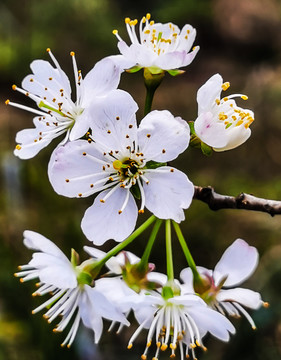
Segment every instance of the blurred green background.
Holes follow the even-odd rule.
[[[22,234],[25,229],[37,231],[54,241],[69,255],[71,246],[82,253],[82,245],[91,245],[80,230],[80,222],[86,208],[92,203],[93,199],[70,199],[61,197],[54,193],[47,179],[47,162],[56,143],[41,151],[35,159],[21,161],[13,156],[14,140],[17,131],[32,126],[32,114],[3,105],[6,99],[33,106],[32,102],[10,89],[12,84],[20,85],[24,76],[30,73],[29,64],[35,58],[49,59],[45,48],[50,47],[63,68],[72,80],[73,73],[69,51],[75,51],[78,64],[84,76],[101,57],[118,53],[112,30],[117,28],[124,41],[128,39],[124,24],[124,17],[140,18],[149,11],[156,22],[173,22],[181,27],[186,23],[192,24],[197,30],[196,44],[201,48],[194,62],[187,68],[185,74],[176,78],[166,76],[155,97],[153,109],[166,109],[187,120],[195,120],[197,112],[196,91],[209,77],[218,72],[231,84],[230,93],[245,93],[250,97],[246,104],[241,100],[241,105],[255,110],[255,121],[251,127],[253,136],[242,146],[226,153],[215,153],[209,158],[203,156],[198,150],[190,149],[176,161],[175,166],[185,171],[194,184],[203,186],[212,185],[220,194],[237,195],[243,191],[261,197],[281,200],[281,0],[160,0],[138,2],[123,0],[0,0],[0,109],[0,148],[1,152],[0,225],[0,360],[27,360],[71,359],[76,360],[139,359],[144,349],[145,332],[130,352],[125,348],[133,329],[126,329],[119,335],[105,333],[98,347],[93,344],[93,334],[81,326],[77,339],[71,349],[61,349],[59,345],[67,334],[52,334],[52,327],[38,315],[31,315],[31,311],[43,299],[31,298],[35,284],[21,284],[12,276],[18,265],[27,263],[32,254],[22,245]],[[239,237],[258,248],[260,255],[259,269],[245,285],[262,293],[263,299],[270,302],[271,307],[252,313],[258,328],[254,333],[245,319],[234,321],[237,332],[228,345],[207,337],[208,352],[197,356],[205,360],[275,360],[281,358],[281,216],[271,217],[267,214],[235,210],[210,211],[205,204],[195,201],[187,212],[183,229],[197,264],[212,268],[216,263],[227,246]],[[140,106],[139,120],[142,116],[145,92],[141,73],[133,75],[124,73],[120,86],[131,93]],[[157,270],[165,272],[165,255],[163,251],[163,238],[159,237],[151,259],[157,264]],[[174,245],[176,274],[187,265],[176,241]],[[146,240],[147,233],[129,248],[140,255]],[[109,240],[102,249],[110,249],[115,244]],[[168,359],[168,353],[162,353],[160,359]],[[105,330],[110,325],[105,322]]]

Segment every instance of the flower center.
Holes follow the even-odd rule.
[[[139,165],[134,159],[129,158],[123,161],[123,162],[119,160],[115,160],[113,163],[113,166],[115,170],[117,170],[119,175],[122,180],[129,178],[133,178],[133,177],[137,178],[138,177]]]

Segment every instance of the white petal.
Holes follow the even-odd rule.
[[[126,313],[130,310],[132,305],[132,301],[130,300],[130,296],[135,296],[136,293],[126,285],[126,283],[118,277],[119,278],[106,278],[100,279],[95,282],[95,288],[114,304],[122,313]]]
[[[79,305],[80,315],[84,325],[89,328],[93,330],[95,334],[95,343],[99,343],[98,342],[101,336],[103,328],[103,323],[101,315],[97,312],[96,306],[92,303],[91,298],[91,292],[88,290],[92,289],[89,286],[85,285],[84,289],[86,290],[82,292],[79,298]]]
[[[81,227],[86,237],[96,245],[101,245],[106,241],[110,239],[120,242],[130,235],[134,228],[136,223],[138,212],[136,204],[133,195],[129,194],[128,204],[121,214],[118,213],[126,197],[127,189],[119,188],[103,203],[99,201],[104,198],[108,191],[104,191],[96,197],[93,205],[87,209],[82,220]]]
[[[135,140],[136,140],[137,126],[135,114],[138,109],[138,106],[129,93],[121,90],[114,90],[107,97],[101,98],[92,105],[89,112],[91,119],[89,125],[92,129],[93,139],[100,144],[103,144],[106,152],[114,151],[121,152],[126,152],[127,145],[128,146],[132,147]]]
[[[216,311],[204,306],[196,306],[189,308],[189,313],[195,321],[197,326],[199,327],[200,333],[210,332],[213,335],[223,341],[229,341],[230,335],[229,337],[229,333],[235,333],[235,328],[227,318]]]
[[[26,230],[24,233],[24,245],[30,249],[40,251],[43,253],[37,253],[33,254],[33,257],[29,264],[35,268],[39,269],[39,277],[41,281],[47,284],[53,285],[60,288],[73,288],[77,286],[77,281],[75,273],[73,268],[71,264],[67,258],[61,250],[52,242],[40,234],[35,232]]]
[[[56,148],[52,154],[48,168],[49,179],[54,189],[58,194],[70,197],[81,197],[95,193],[96,187],[94,186],[95,182],[104,178],[104,182],[97,185],[98,190],[108,179],[109,175],[110,174],[105,171],[103,155],[96,149],[96,145],[85,140],[79,140],[67,143],[66,145]]]
[[[158,57],[159,58],[155,61],[154,65],[160,68],[161,69],[166,70],[177,69],[181,67],[187,66],[192,62],[199,50],[199,46],[196,46],[193,51],[189,53],[186,53],[186,51],[176,51],[169,53],[164,54]]]
[[[240,284],[252,275],[256,268],[258,263],[258,253],[256,248],[248,245],[245,241],[241,239],[237,239],[232,245],[228,247],[217,264],[214,270],[214,274],[215,284],[217,285],[224,276],[227,276],[227,280],[223,285],[228,287]]]
[[[190,131],[187,122],[178,117],[175,118],[169,111],[165,110],[161,111],[152,111],[141,121],[138,132],[139,145],[140,149],[148,160],[153,160],[157,162],[166,162],[174,159],[188,147],[190,136]]]
[[[215,74],[202,86],[199,89],[197,93],[198,111],[199,116],[202,112],[208,112],[212,106],[215,102],[216,99],[220,99],[220,95],[222,90],[222,86],[223,80],[220,74]]]
[[[150,183],[144,183],[143,186],[145,193],[145,197],[146,201],[145,206],[149,210],[156,216],[161,219],[172,219],[178,222],[184,220],[184,214],[183,210],[189,207],[193,197],[194,191],[194,187],[185,174],[177,169],[173,169],[173,172],[169,171],[173,168],[163,166],[155,171],[151,171],[144,174]]]
[[[85,286],[85,290],[87,293],[91,303],[92,303],[92,307],[95,307],[95,311],[103,317],[109,320],[116,321],[120,322],[126,325],[130,325],[126,318],[122,313],[116,306],[113,301],[112,301],[95,288],[92,288],[88,286]]]
[[[214,145],[214,150],[218,152],[219,151],[223,151],[230,150],[239,146],[245,142],[250,136],[251,134],[251,129],[248,127],[247,129],[243,124],[239,126],[229,127],[227,130],[226,128],[227,144],[223,146]]]
[[[26,247],[33,250],[37,250],[54,256],[59,258],[68,260],[67,258],[61,250],[51,241],[42,235],[36,232],[28,230],[25,230],[23,234],[24,238],[24,243]]]
[[[194,129],[196,134],[200,139],[202,141],[208,145],[212,147],[219,148],[223,148],[227,145],[228,137],[227,133],[229,129],[225,129],[225,126],[223,122],[218,122],[213,118],[213,114],[210,112],[202,112],[195,121],[194,124]]]
[[[219,302],[222,301],[238,302],[242,305],[252,309],[258,309],[262,304],[261,295],[257,292],[252,291],[252,290],[241,288],[234,288],[236,289],[231,289],[223,290],[223,289],[217,294],[216,298]]]
[[[112,60],[108,58],[104,58],[96,64],[92,70],[86,75],[83,81],[83,94],[82,107],[88,106],[90,102],[94,97],[98,96],[102,96],[117,88],[120,80],[121,70]]]

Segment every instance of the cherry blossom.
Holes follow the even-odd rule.
[[[144,293],[135,296],[135,299],[131,297],[132,306],[134,309],[136,318],[140,325],[134,333],[129,341],[128,348],[132,347],[135,340],[143,329],[148,329],[146,348],[141,358],[147,360],[147,354],[155,341],[156,352],[153,359],[158,359],[160,350],[165,351],[169,347],[171,350],[171,357],[175,357],[175,353],[178,348],[181,360],[189,357],[189,353],[195,358],[194,348],[199,347],[206,351],[206,347],[203,344],[202,338],[208,332],[223,341],[229,341],[229,333],[235,333],[233,325],[223,316],[217,312],[207,307],[205,303],[197,295],[183,293],[172,297],[166,298],[161,295],[157,292],[151,292],[150,294]]]
[[[199,294],[209,306],[224,314],[237,317],[241,314],[245,316],[255,330],[256,327],[253,320],[244,307],[256,310],[263,305],[266,306],[268,305],[261,300],[261,295],[257,292],[248,289],[237,287],[239,285],[251,276],[258,264],[258,253],[256,248],[248,245],[243,239],[237,239],[232,245],[228,247],[215,267],[213,271],[202,267],[197,267],[198,272],[202,275],[206,282],[206,288]],[[193,286],[193,276],[190,267],[181,271],[181,278],[184,282],[186,291],[194,291]]]
[[[198,45],[190,51],[196,36],[196,30],[190,25],[185,25],[181,31],[178,26],[171,23],[156,23],[150,19],[152,15],[148,14],[139,22],[139,37],[137,36],[135,28],[139,20],[125,19],[126,27],[131,43],[130,47],[121,38],[117,30],[112,31],[119,40],[118,47],[123,57],[118,56],[117,58],[121,65],[125,61],[127,68],[135,66],[139,68],[148,68],[150,72],[155,74],[165,70],[172,70],[189,65],[193,60],[199,49]]]
[[[85,271],[83,263],[78,266],[74,266],[54,243],[38,233],[31,231],[24,231],[24,244],[28,248],[36,251],[28,264],[20,266],[20,271],[14,275],[20,278],[21,282],[39,278],[38,288],[33,294],[33,296],[42,296],[51,292],[51,297],[31,312],[34,314],[46,308],[48,309],[44,316],[50,323],[59,316],[63,317],[53,331],[60,332],[64,330],[71,321],[72,323],[69,332],[62,344],[69,347],[74,340],[81,320],[85,326],[93,330],[95,334],[95,342],[99,342],[103,327],[102,317],[113,321],[117,321],[125,325],[129,324],[125,317],[112,301],[111,301],[100,291],[96,287],[90,274]],[[97,283],[104,280],[101,279],[94,282]]]
[[[197,94],[198,110],[198,116],[194,123],[194,129],[196,134],[199,139],[211,147],[216,151],[223,151],[232,149],[244,143],[251,136],[251,131],[249,127],[254,120],[254,115],[252,111],[238,107],[233,99],[237,97],[247,100],[247,96],[239,94],[235,94],[221,98],[221,91],[227,90],[230,85],[228,82],[223,83],[222,75],[215,74],[199,89]]]
[[[128,93],[120,91],[116,95],[108,98],[107,102],[91,110],[96,120],[91,123],[92,135],[92,141],[80,140],[59,147],[54,151],[49,164],[49,179],[55,191],[62,195],[70,197],[85,197],[99,192],[92,206],[86,210],[81,226],[84,233],[95,245],[100,245],[110,238],[120,242],[125,239],[133,230],[139,213],[143,213],[145,207],[160,219],[172,219],[180,223],[184,218],[183,209],[188,208],[192,200],[194,189],[193,185],[184,173],[166,164],[166,162],[173,160],[188,147],[190,135],[187,123],[179,117],[175,117],[168,111],[153,111],[145,116],[137,128],[136,115],[137,105]],[[140,199],[140,209],[137,208],[135,197]]]
[[[17,145],[14,151],[15,155],[23,159],[28,159],[34,157],[41,149],[45,147],[55,138],[65,133],[64,139],[61,144],[75,140],[85,135],[89,128],[88,115],[88,107],[98,98],[103,98],[110,92],[116,89],[119,83],[120,77],[120,70],[116,64],[108,58],[106,58],[97,63],[83,80],[81,71],[77,67],[74,52],[71,52],[76,88],[76,101],[72,100],[70,83],[68,78],[49,48],[47,51],[55,66],[55,68],[46,60],[36,60],[31,63],[32,74],[25,77],[22,83],[22,89],[13,84],[13,89],[18,91],[24,94],[35,102],[40,109],[36,109],[12,102],[7,99],[6,104],[7,104],[26,110],[37,115],[33,120],[35,128],[31,129],[25,129],[17,133],[16,138]]]

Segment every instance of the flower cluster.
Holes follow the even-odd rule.
[[[70,324],[70,329],[62,345],[70,346],[73,342],[81,322],[94,332],[96,344],[102,336],[103,318],[119,325],[119,331],[125,326],[130,326],[126,316],[132,311],[139,326],[127,343],[130,349],[142,330],[147,329],[147,342],[141,358],[146,360],[149,353],[154,351],[154,360],[158,359],[160,352],[170,348],[172,358],[179,354],[181,360],[190,356],[196,360],[195,349],[199,347],[206,351],[203,339],[208,332],[226,343],[236,330],[228,317],[244,315],[255,329],[255,323],[244,307],[256,310],[262,305],[266,306],[259,293],[243,288],[234,288],[251,275],[258,264],[258,251],[239,238],[226,251],[213,271],[196,266],[180,229],[180,223],[185,220],[185,211],[191,205],[194,194],[194,186],[185,173],[170,164],[187,150],[190,144],[217,151],[230,150],[244,143],[251,135],[250,126],[254,119],[253,111],[238,107],[233,98],[240,97],[246,101],[247,96],[236,94],[221,98],[221,93],[229,87],[219,74],[213,76],[197,91],[198,115],[196,120],[189,122],[167,110],[151,110],[153,95],[166,72],[174,76],[184,72],[178,69],[189,65],[197,54],[199,46],[192,48],[197,31],[190,25],[185,25],[181,30],[174,24],[154,23],[149,13],[140,21],[138,35],[136,31],[137,20],[124,19],[131,43],[129,47],[116,30],[112,31],[117,36],[120,55],[113,55],[99,61],[84,78],[76,63],[75,54],[71,51],[74,73],[76,100],[72,98],[70,82],[51,51],[47,49],[53,64],[43,60],[35,60],[31,65],[32,74],[23,79],[22,89],[13,84],[13,89],[25,94],[35,102],[38,108],[27,107],[7,100],[7,104],[35,113],[34,128],[23,130],[17,133],[15,155],[23,159],[30,159],[57,137],[64,134],[64,138],[53,151],[48,166],[49,180],[55,192],[66,197],[83,198],[94,195],[93,204],[86,210],[81,223],[83,234],[97,247],[112,239],[119,243],[107,252],[88,246],[83,247],[89,258],[83,262],[73,248],[70,261],[54,243],[38,233],[31,231],[24,231],[24,245],[35,252],[27,265],[22,265],[16,275],[23,282],[34,279],[39,279],[34,296],[52,295],[32,312],[48,309],[44,315],[50,324],[60,316],[55,332],[61,332]],[[144,117],[138,122],[138,105],[129,93],[118,88],[121,74],[126,70],[132,73],[143,68],[147,93]],[[162,223],[165,223],[166,274],[156,272],[149,259]],[[179,281],[174,276],[172,224],[189,266],[181,272]],[[123,250],[153,224],[141,258]],[[137,219],[141,220],[144,212],[152,214],[136,229]]]

